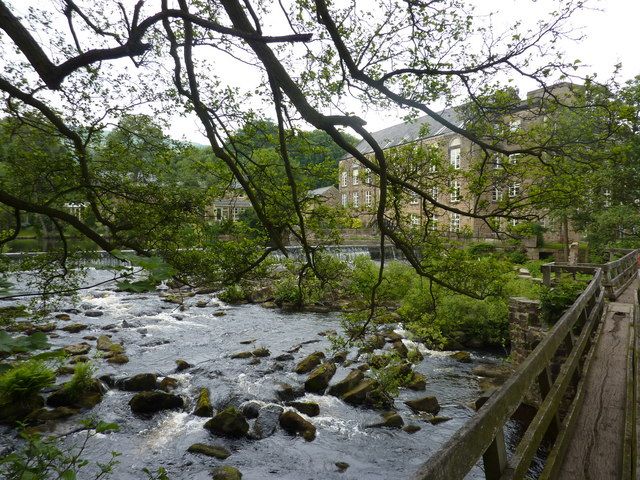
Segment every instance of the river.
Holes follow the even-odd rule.
[[[412,434],[399,430],[364,427],[380,420],[379,412],[351,406],[332,396],[307,394],[303,399],[320,404],[320,415],[309,419],[317,427],[317,438],[310,443],[279,430],[273,436],[260,440],[233,440],[215,437],[202,427],[207,419],[189,414],[199,387],[209,387],[215,408],[255,398],[265,402],[278,402],[273,390],[279,382],[301,385],[306,376],[292,373],[294,364],[313,351],[329,349],[330,343],[318,333],[339,328],[338,314],[288,313],[255,305],[226,306],[213,295],[199,295],[186,299],[183,312],[176,304],[164,302],[158,294],[129,294],[115,291],[113,285],[108,284],[82,292],[77,313],[71,314],[72,321],[88,324],[88,329],[74,334],[56,331],[60,336],[50,340],[55,347],[81,342],[83,336],[110,333],[114,341],[123,343],[130,362],[117,367],[96,356],[92,360],[97,369],[96,375],[112,374],[118,378],[145,372],[169,375],[179,380],[177,393],[189,399],[185,411],[165,411],[147,419],[132,415],[128,402],[134,394],[114,389],[108,391],[101,403],[78,417],[90,416],[120,425],[120,432],[95,436],[86,449],[91,460],[106,459],[111,451],[121,452],[113,478],[120,480],[145,478],[141,468],[166,467],[170,479],[209,479],[211,469],[221,464],[236,466],[247,480],[272,479],[302,480],[307,479],[405,479],[474,414],[469,406],[479,395],[478,379],[471,371],[479,362],[498,362],[498,357],[474,353],[470,365],[455,361],[445,352],[429,351],[421,347],[426,357],[414,368],[427,376],[427,392],[401,391],[394,404],[406,424],[418,424],[422,429]],[[439,415],[452,418],[434,426],[412,413],[402,401],[434,394],[442,407]],[[225,462],[185,451],[195,442],[222,444],[233,453]],[[272,354],[256,365],[250,365],[248,360],[230,359],[231,353],[266,346]],[[273,358],[308,340],[294,355],[294,360],[277,362]],[[77,417],[56,424],[55,433],[63,433],[77,427]],[[183,359],[195,366],[181,373],[175,373],[175,359]],[[90,269],[88,283],[104,279],[106,272]],[[340,366],[332,382],[341,380],[350,370]],[[334,462],[347,462],[347,471],[339,472]],[[67,443],[79,442],[82,433],[65,438]],[[85,317],[85,311],[103,311],[100,317]],[[469,478],[483,478],[481,470],[476,467]],[[6,440],[13,434],[5,428],[0,432]],[[256,339],[252,346],[239,343]],[[103,328],[113,324],[114,328],[106,332]],[[195,306],[204,299],[206,307]]]

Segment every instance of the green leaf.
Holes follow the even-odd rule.
[[[51,346],[48,342],[48,337],[42,332],[37,332],[29,336],[12,337],[5,331],[0,331],[0,352],[5,353],[21,353],[36,350],[41,350],[50,348]]]
[[[96,434],[97,433],[103,433],[119,431],[120,429],[119,425],[116,423],[109,423],[100,421],[95,427]]]

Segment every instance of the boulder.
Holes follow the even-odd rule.
[[[97,350],[104,351],[110,351],[112,345],[114,345],[114,344],[110,337],[106,335],[100,335],[97,339],[97,344],[96,346]]]
[[[451,358],[457,361],[464,363],[471,363],[471,357],[469,352],[463,351],[459,351],[450,355]]]
[[[420,391],[426,389],[426,377],[422,374],[418,372],[414,372],[411,381],[405,386],[408,388],[415,391]]]
[[[153,373],[141,373],[116,381],[116,387],[122,390],[135,392],[155,390],[157,383],[157,375]]]
[[[323,364],[322,364],[312,371],[305,382],[305,390],[312,393],[323,394],[336,371],[336,364],[328,362]]]
[[[195,408],[193,414],[197,416],[204,417],[211,417],[213,414],[213,409],[210,398],[210,393],[208,388],[203,387],[200,391],[197,399]]]
[[[345,462],[338,461],[333,464],[338,468],[338,469],[339,472],[343,472],[347,470],[348,469],[350,465],[349,464]]]
[[[250,400],[245,402],[240,405],[240,411],[244,414],[247,419],[253,419],[258,417],[260,409],[266,405],[262,402],[257,400]]]
[[[85,363],[89,361],[89,358],[85,355],[79,355],[72,357],[69,361],[70,364]]]
[[[229,457],[231,454],[227,449],[221,446],[204,444],[202,443],[195,443],[186,450],[191,453],[197,453],[223,460]]]
[[[435,415],[439,412],[440,406],[435,396],[427,396],[412,400],[408,400],[404,402],[411,410],[417,413],[420,412],[426,412]]]
[[[21,398],[20,402],[10,401],[6,403],[0,404],[0,424],[5,424],[13,426],[17,421],[22,421],[33,412],[37,411],[43,407],[45,402],[42,396],[37,395],[26,398]]]
[[[383,368],[389,364],[393,356],[386,354],[381,354],[379,355],[370,355],[368,362],[371,367],[378,369]]]
[[[70,321],[71,319],[70,315],[65,313],[62,313],[55,315],[55,318],[62,321]]]
[[[81,342],[83,343],[74,344],[65,346],[63,349],[66,353],[73,356],[76,355],[85,355],[90,351],[91,347],[87,342]]]
[[[135,394],[129,402],[132,412],[138,414],[152,414],[160,411],[170,409],[181,408],[185,405],[183,399],[179,396],[161,391],[158,390],[154,391],[145,391]]]
[[[333,385],[330,386],[327,392],[330,395],[340,397],[350,390],[354,389],[364,378],[364,373],[360,370],[356,369],[350,371],[348,375],[342,380]]]
[[[107,363],[114,364],[124,364],[129,362],[129,359],[127,355],[123,354],[116,354],[107,359]]]
[[[159,385],[159,389],[166,392],[171,392],[171,391],[176,389],[178,384],[178,380],[172,377],[164,377],[160,383]]]
[[[49,395],[46,401],[46,405],[53,407],[89,408],[93,407],[101,401],[104,391],[104,387],[99,380],[94,379],[89,387],[82,391],[77,391],[72,387],[70,382],[66,383]]]
[[[88,328],[86,324],[78,323],[74,323],[66,325],[65,326],[60,329],[62,330],[71,333],[77,333]]]
[[[341,364],[345,362],[348,356],[348,352],[346,351],[339,351],[334,354],[330,361],[334,363]]]
[[[87,336],[83,336],[82,339],[85,340],[94,341],[98,338],[92,335],[85,335]]]
[[[103,315],[105,313],[99,310],[89,310],[84,312],[84,315],[88,317],[99,317]]]
[[[192,367],[193,366],[186,361],[182,359],[178,359],[175,361],[176,365],[176,372],[180,372],[188,369]]]
[[[51,409],[42,408],[33,412],[26,418],[27,422],[45,422],[50,421],[59,420],[70,417],[78,413],[80,410],[72,408],[62,406]]]
[[[392,347],[398,354],[401,358],[406,358],[409,352],[408,349],[402,340],[397,340],[393,342]]]
[[[311,372],[314,369],[321,364],[322,361],[325,357],[324,353],[320,351],[316,351],[308,356],[298,363],[294,369],[295,372],[299,374],[303,374]]]
[[[295,435],[300,435],[307,441],[311,441],[315,439],[316,433],[316,429],[314,425],[295,412],[291,411],[285,411],[280,416],[279,422],[281,427],[290,434]]]
[[[251,351],[242,351],[244,352],[239,352],[235,353],[230,356],[231,359],[243,359],[252,358],[253,356]]]
[[[249,340],[244,340],[239,342],[240,344],[247,345],[251,344],[256,342],[256,339],[247,339]]]
[[[274,360],[279,361],[287,361],[294,360],[295,357],[291,354],[287,353],[283,354],[282,354],[275,357]]]
[[[270,352],[267,348],[263,347],[259,347],[251,352],[252,356],[257,357],[266,357],[270,356]]]
[[[372,428],[378,428],[382,427],[391,428],[402,428],[404,422],[402,418],[398,413],[394,411],[386,412],[381,414],[382,421],[380,422],[368,425],[365,427]]]
[[[300,397],[304,395],[304,389],[300,387],[296,388],[291,385],[287,383],[281,383],[277,385],[275,392],[277,397],[282,401],[290,401]]]
[[[262,407],[259,412],[253,427],[253,434],[256,438],[261,439],[268,437],[274,434],[278,426],[280,417],[284,410],[281,406],[274,404],[269,404]]]
[[[229,466],[219,466],[212,471],[212,480],[242,480],[242,474],[237,468]]]
[[[412,434],[420,430],[423,428],[418,425],[414,424],[410,424],[403,427],[402,430],[410,434]]]
[[[353,388],[340,397],[344,401],[353,405],[361,405],[373,408],[387,409],[391,409],[393,405],[393,399],[387,394],[383,390],[379,383],[372,379],[364,379]]]
[[[320,412],[319,404],[315,402],[304,402],[293,401],[285,403],[286,405],[294,408],[298,411],[310,417],[318,416]]]
[[[451,417],[441,416],[435,416],[431,418],[430,417],[429,422],[433,425],[437,425],[441,423],[447,422],[447,421],[451,420]]]
[[[249,426],[243,414],[234,407],[227,407],[227,408],[218,413],[211,419],[205,423],[204,428],[217,435],[234,438],[239,438],[246,435],[249,429]]]

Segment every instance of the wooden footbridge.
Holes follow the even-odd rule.
[[[640,309],[638,303],[638,266],[640,262],[640,250],[611,252],[622,257],[604,264],[579,264],[551,263],[543,267],[544,282],[548,285],[563,275],[592,274],[592,279],[584,291],[507,381],[493,393],[466,425],[450,438],[441,450],[424,463],[412,478],[416,480],[453,480],[465,478],[474,466],[482,465],[487,480],[501,480],[531,478],[571,480],[640,480],[640,471],[638,438],[640,434]],[[540,397],[539,409],[516,445],[506,445],[505,440],[505,426],[526,398],[533,392]],[[537,464],[536,471],[531,471],[534,458]]]

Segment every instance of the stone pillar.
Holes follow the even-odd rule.
[[[579,244],[578,242],[574,242],[570,244],[569,249],[569,256],[568,263],[571,265],[577,265],[579,258]]]
[[[509,330],[511,346],[511,359],[515,366],[521,363],[537,345],[544,336],[547,329],[541,324],[539,313],[540,303],[539,301],[521,297],[512,297],[509,301]]]

